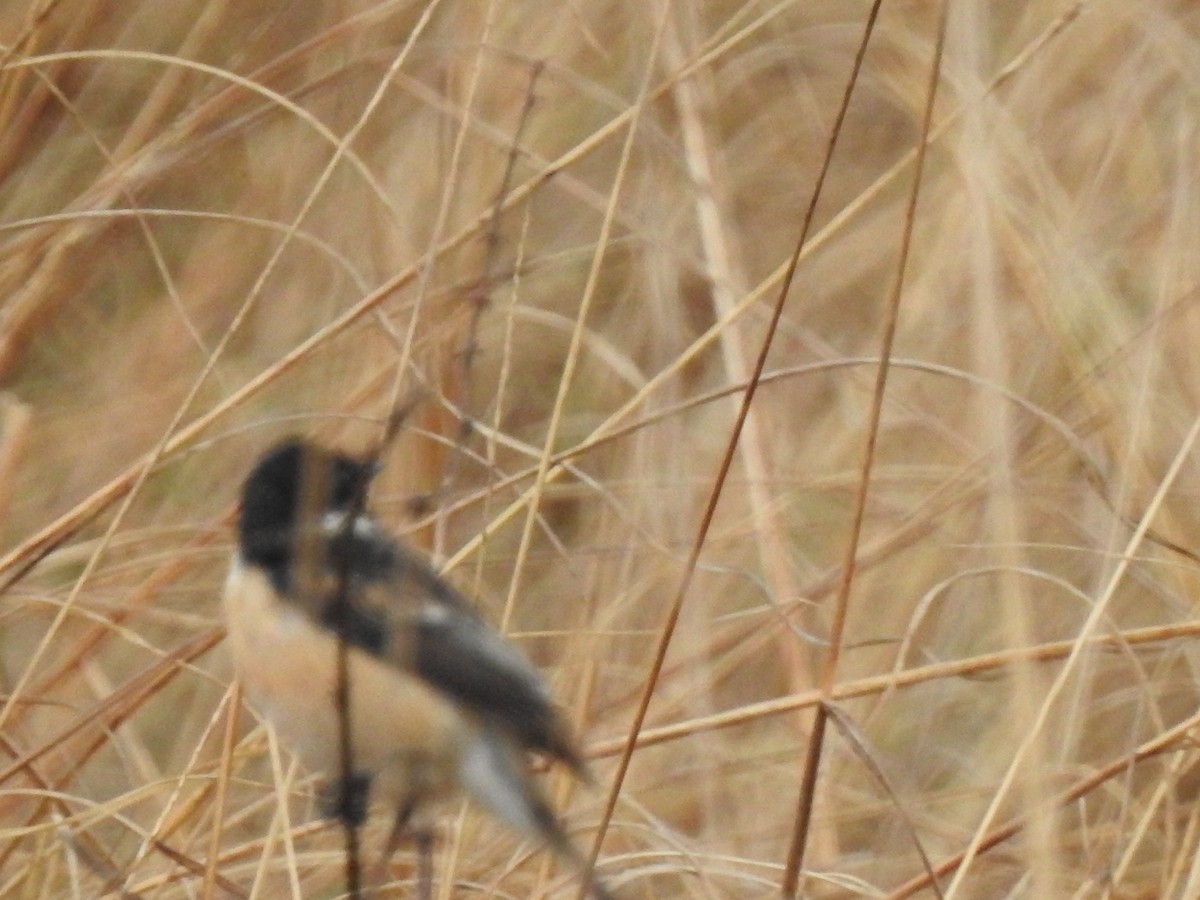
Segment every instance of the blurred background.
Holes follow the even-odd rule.
[[[535,3],[529,0],[291,3],[9,1],[0,14],[0,897],[337,897],[342,890],[341,834],[317,818],[312,783],[242,703],[222,643],[220,599],[239,484],[257,455],[283,434],[302,433],[355,452],[371,449],[396,403],[415,403],[370,498],[376,513],[425,552],[542,668],[596,765],[594,788],[550,774],[546,786],[582,846],[601,840],[598,872],[622,898],[777,897],[798,818],[800,780],[824,677],[830,706],[798,888],[802,897],[1200,897],[1196,653],[1200,294],[1200,6],[1181,0],[961,0],[941,2],[843,0]],[[575,897],[574,875],[472,808],[449,804],[438,822],[437,896]],[[671,614],[864,40],[865,55],[766,364],[676,622]],[[607,829],[604,810],[662,641],[667,654]],[[412,854],[404,851],[378,879],[386,896],[412,890]],[[876,384],[899,272],[904,273],[886,388]],[[879,396],[882,410],[868,479],[862,464]],[[389,825],[382,816],[364,833],[370,859]],[[865,503],[847,591],[847,565],[858,504]]]

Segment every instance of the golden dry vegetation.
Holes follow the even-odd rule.
[[[581,845],[600,843],[598,871],[621,898],[776,897],[794,861],[802,897],[1200,897],[1198,725],[1200,336],[1200,6],[1180,0],[902,0],[872,5],[861,0],[267,3],[30,1],[0,3],[0,586],[0,898],[337,897],[342,890],[342,834],[315,816],[311,781],[242,704],[222,645],[219,599],[237,487],[257,452],[292,431],[358,451],[372,447],[395,403],[420,398],[371,497],[382,518],[425,549],[545,671],[596,764],[592,789],[550,774],[547,785]],[[575,876],[473,809],[450,806],[441,820],[436,860],[438,896],[575,897]],[[375,882],[396,897],[412,890],[412,854],[405,850]],[[740,411],[766,341],[765,367],[731,452]],[[816,745],[815,790],[801,802],[801,780]],[[364,833],[369,856],[387,829],[382,818]],[[810,228],[805,215],[830,152]]]

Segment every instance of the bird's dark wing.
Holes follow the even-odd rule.
[[[329,571],[334,577],[324,585],[318,620],[352,645],[417,676],[483,720],[515,737],[524,746],[561,760],[582,775],[586,767],[570,739],[538,672],[523,655],[487,626],[463,597],[425,562],[372,528],[339,533],[329,546]]]
[[[430,684],[449,695],[484,719],[514,733],[524,745],[562,760],[582,775],[586,768],[570,740],[538,674],[524,657],[475,617],[465,617],[445,607],[430,605],[417,618],[413,645],[416,673]]]

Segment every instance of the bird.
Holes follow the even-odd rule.
[[[365,509],[365,496],[379,465],[294,435],[273,446],[253,466],[242,487],[236,547],[223,596],[232,661],[250,705],[273,725],[283,744],[311,771],[326,779],[325,812],[357,827],[372,803],[388,806],[395,812],[388,855],[408,831],[428,857],[433,834],[418,823],[429,802],[462,792],[517,832],[539,839],[581,872],[596,900],[612,897],[567,833],[528,772],[530,752],[563,764],[580,779],[589,780],[588,770],[567,725],[533,663],[485,622],[468,600],[418,554],[387,533]],[[340,670],[344,675],[344,712],[335,704]],[[347,758],[341,730],[347,723],[351,772],[341,772]]]

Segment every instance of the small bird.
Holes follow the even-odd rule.
[[[513,829],[543,840],[584,873],[589,868],[528,774],[526,757],[529,750],[561,762],[583,779],[587,769],[538,672],[517,649],[488,627],[464,597],[423,560],[384,533],[364,509],[366,489],[375,472],[375,465],[294,437],[270,449],[250,472],[242,491],[237,550],[226,585],[224,599],[232,657],[249,700],[305,765],[330,781],[329,812],[357,826],[365,817],[368,802],[382,802],[396,811],[388,852],[408,829],[428,853],[428,831],[417,831],[413,818],[423,804],[460,789]],[[351,773],[342,773],[341,719],[336,704],[339,642],[345,642]],[[597,878],[588,875],[591,893],[602,900],[611,897]]]

